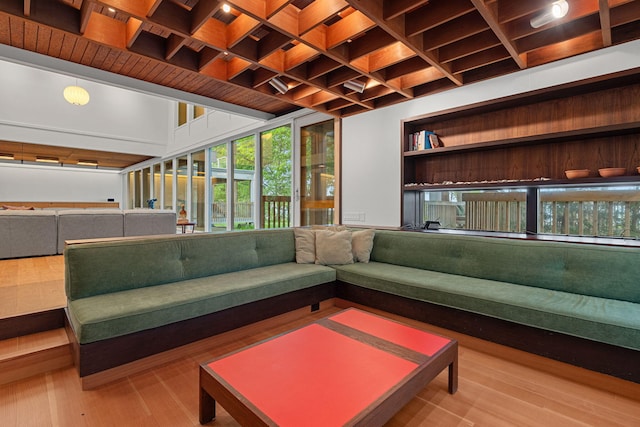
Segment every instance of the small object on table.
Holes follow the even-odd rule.
[[[565,173],[567,178],[570,179],[585,178],[589,176],[590,170],[588,169],[579,169],[577,170],[566,170]]]

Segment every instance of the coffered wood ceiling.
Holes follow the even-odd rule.
[[[224,2],[215,0],[2,0],[0,4],[0,43],[280,116],[303,106],[339,117],[352,115],[609,46],[640,38],[640,1],[618,0],[569,0],[569,13],[563,18],[536,29],[530,25],[531,18],[545,12],[552,0],[228,0],[232,10],[226,14],[221,8]],[[276,76],[288,85],[289,91],[281,95],[267,83]],[[366,83],[366,89],[360,94],[342,86],[348,79]]]

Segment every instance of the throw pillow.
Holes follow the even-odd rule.
[[[34,210],[36,209],[32,206],[15,206],[5,205],[2,207],[6,210]]]
[[[315,231],[308,229],[294,228],[296,255],[296,263],[314,263],[316,258],[315,241]]]
[[[349,264],[353,264],[353,258],[351,238],[351,232],[347,231],[316,230],[316,264],[330,265]]]
[[[355,262],[368,263],[370,259],[370,255],[373,247],[373,239],[374,241],[375,230],[371,229],[354,231],[353,230],[352,237],[352,247],[353,257]]]
[[[348,230],[347,226],[341,225],[332,225],[328,226],[318,225],[313,225],[311,226],[312,230],[319,230],[340,231],[344,231]]]

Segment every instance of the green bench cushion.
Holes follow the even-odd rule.
[[[240,305],[333,281],[336,275],[335,270],[328,267],[311,264],[284,263],[277,265],[256,268],[224,274],[181,281],[173,283],[116,292],[68,301],[70,318],[76,335],[80,344],[94,342],[197,317]]]
[[[348,283],[413,299],[435,303],[522,324],[638,350],[640,350],[640,320],[638,304],[547,289],[476,278],[376,262],[336,266],[338,280]]]

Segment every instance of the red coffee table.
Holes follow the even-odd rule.
[[[457,388],[457,368],[458,348],[457,341],[410,327],[401,323],[355,309],[347,309],[303,327],[256,344],[200,365],[200,423],[204,424],[215,418],[215,402],[220,403],[241,425],[260,426],[337,426],[346,425],[379,426],[386,422],[444,369],[448,367],[448,391],[453,394]]]

